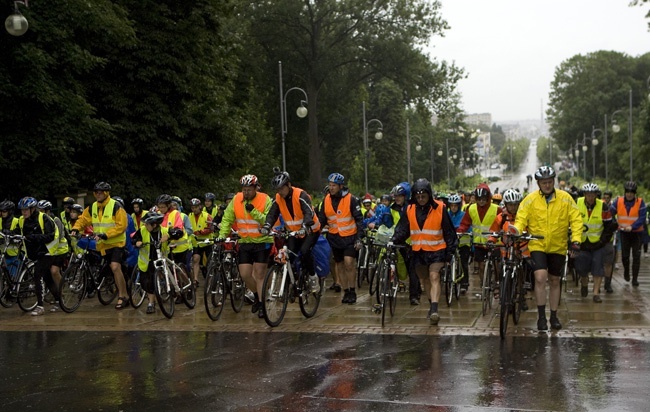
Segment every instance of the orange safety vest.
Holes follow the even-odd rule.
[[[442,219],[443,203],[439,201],[435,200],[439,207],[435,208],[431,207],[422,229],[418,225],[416,214],[417,205],[409,205],[407,209],[407,216],[409,221],[410,229],[411,246],[413,251],[426,251],[435,252],[446,248],[446,243],[444,240],[442,228]]]
[[[324,201],[325,213],[328,219],[329,233],[334,234],[338,234],[342,237],[352,236],[357,233],[357,226],[351,212],[351,195],[349,194],[341,198],[341,200],[338,205],[338,210],[334,212],[331,199],[331,195],[328,193]]]
[[[624,198],[619,196],[617,203],[617,218],[619,225],[626,226],[631,226],[639,217],[639,211],[642,200],[642,198],[638,197],[633,205],[630,209],[629,216],[624,203]],[[640,232],[644,231],[642,226],[634,230],[634,232]]]
[[[291,231],[296,231],[301,229],[304,220],[304,216],[301,207],[300,200],[300,196],[303,190],[293,186],[292,191],[292,205],[294,214],[292,217],[289,211],[285,199],[280,196],[280,194],[276,194],[275,200],[278,205],[281,214],[285,222],[285,226]],[[318,231],[320,228],[320,223],[312,206],[313,219],[313,223],[310,229],[314,232]]]
[[[255,220],[245,208],[245,202],[242,191],[235,195],[233,200],[234,204],[235,221],[236,221],[238,232],[242,237],[247,237],[254,238],[262,236],[260,232],[261,224]],[[264,213],[268,196],[264,193],[258,192],[252,201],[249,202],[261,213]]]

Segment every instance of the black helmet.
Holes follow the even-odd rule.
[[[80,214],[84,213],[83,212],[83,207],[81,205],[77,204],[73,204],[71,207],[71,211],[75,211]]]
[[[386,201],[391,202],[392,200],[391,195],[389,194],[382,194],[380,198],[380,202]]]
[[[554,169],[552,167],[548,166],[541,166],[535,173],[535,180],[537,180],[549,178],[554,178],[556,177],[556,173]]]
[[[172,201],[172,197],[170,195],[166,194],[163,194],[159,196],[156,201],[156,204],[161,204],[161,203],[169,205]]]
[[[637,184],[633,181],[628,181],[624,184],[624,188],[625,192],[631,192],[636,193],[637,189]]]
[[[62,203],[64,206],[67,205],[71,205],[75,203],[74,199],[73,198],[68,196],[64,198]]]
[[[603,193],[603,195],[606,195],[611,197],[613,196],[613,192],[610,190],[605,190]]]
[[[133,204],[137,204],[141,206],[143,205],[143,199],[139,198],[134,198],[131,202],[132,206]]]
[[[282,171],[277,167],[273,167],[274,176],[272,179],[271,184],[272,188],[277,190],[290,182],[290,176],[287,171]]]
[[[172,202],[174,202],[178,204],[178,206],[182,206],[182,201],[180,197],[178,196],[171,196]]]
[[[144,223],[153,224],[161,224],[163,221],[164,217],[165,216],[161,214],[156,212],[148,212],[143,219]]]
[[[112,200],[113,199],[117,202],[124,208],[125,206],[124,200],[119,196],[112,196]]]
[[[173,227],[169,229],[168,233],[171,239],[175,240],[179,239],[183,237],[183,230],[179,228],[175,227]]]
[[[235,196],[235,194],[233,193],[226,193],[228,194],[224,195],[224,202],[226,202],[234,198]]]
[[[206,192],[204,196],[205,200],[210,200],[214,202],[215,198],[216,200],[216,196],[215,194],[211,192]]]
[[[423,178],[419,178],[421,179],[416,180],[412,187],[411,186],[412,197],[414,200],[416,194],[424,193],[428,194],[431,199],[432,195],[432,189],[430,183],[427,179]]]
[[[201,206],[202,204],[200,200],[201,199],[196,198],[192,198],[190,201],[190,206]]]
[[[0,203],[0,211],[13,211],[15,208],[15,203],[9,200],[5,200],[1,202]]]
[[[109,183],[105,182],[102,181],[95,184],[94,188],[93,186],[93,191],[109,191],[111,190],[111,186]]]

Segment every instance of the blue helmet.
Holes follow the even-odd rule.
[[[24,197],[19,201],[18,205],[18,209],[26,209],[36,207],[38,202],[35,198],[31,197]]]
[[[339,173],[333,173],[328,176],[328,182],[331,182],[336,184],[343,185],[345,184],[345,179],[343,175]]]

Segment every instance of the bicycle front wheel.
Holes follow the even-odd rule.
[[[171,318],[174,313],[175,298],[171,286],[168,289],[167,278],[163,269],[157,268],[154,274],[154,281],[156,298],[160,308],[166,318]]]
[[[317,290],[311,290],[309,279],[309,276],[303,274],[303,277],[299,302],[300,309],[302,313],[306,318],[310,318],[314,316],[319,306],[324,282],[324,278],[319,278]]]
[[[73,313],[79,307],[85,296],[86,292],[87,267],[78,262],[69,266],[63,273],[59,288],[60,294],[59,305],[64,312],[69,313]]]
[[[377,289],[377,294],[378,302],[381,308],[382,320],[381,318],[382,328],[385,324],[386,312],[390,310],[389,307],[390,303],[389,299],[391,291],[390,290],[390,266],[384,262],[382,262],[378,276],[379,283]]]
[[[450,264],[446,264],[443,269],[443,274],[442,279],[444,287],[445,295],[445,300],[448,306],[450,306],[453,299],[453,289],[452,291],[453,282]]]
[[[506,335],[508,323],[508,319],[510,314],[511,302],[512,278],[512,274],[511,270],[507,270],[501,284],[500,299],[500,337],[503,339]]]
[[[130,277],[130,300],[132,307],[136,309],[140,307],[146,298],[147,294],[143,288],[142,283],[142,275],[137,265],[136,265],[133,270]]]
[[[19,275],[17,289],[17,302],[22,311],[28,312],[33,310],[37,305],[38,301],[36,291],[36,285],[34,277],[34,267],[33,262],[25,266]]]
[[[520,317],[525,298],[525,291],[523,279],[524,274],[522,269],[519,265],[516,270],[516,274],[515,276],[512,296],[513,294],[513,315],[512,313],[514,325],[517,325],[519,321]]]
[[[118,292],[113,273],[109,266],[105,266],[102,270],[103,275],[100,282],[97,293],[98,299],[102,305],[109,305],[116,297]]]
[[[218,321],[222,313],[225,302],[225,290],[224,279],[221,273],[215,265],[209,265],[208,269],[204,291],[204,303],[207,314],[212,321]]]
[[[193,309],[196,304],[196,290],[194,285],[192,281],[188,276],[184,270],[182,265],[174,264],[175,269],[176,273],[176,277],[180,291],[180,295],[183,302],[189,309]]]
[[[229,286],[229,292],[231,303],[232,308],[235,313],[239,313],[242,309],[244,304],[244,298],[246,290],[246,287],[239,273],[237,266],[233,266],[231,270],[231,278]]]
[[[485,263],[484,272],[483,276],[481,293],[482,307],[482,313],[484,317],[487,313],[489,308],[491,308],[492,290],[492,263],[489,258]]]
[[[279,265],[274,265],[269,270],[264,280],[262,294],[262,307],[264,319],[269,326],[274,327],[278,326],[282,321],[285,315],[289,299],[290,287],[288,280],[283,282],[283,266]]]
[[[2,273],[0,273],[0,303],[3,307],[8,308],[12,306],[12,303],[10,299],[10,283],[8,271],[5,267],[2,267]]]
[[[456,255],[452,256],[451,267],[452,284],[453,294],[457,301],[459,300],[460,289],[459,286],[459,281],[461,277],[461,271],[460,262]]]

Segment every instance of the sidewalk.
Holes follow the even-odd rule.
[[[359,293],[357,305],[341,305],[342,294],[326,290],[317,313],[312,319],[304,319],[297,303],[289,304],[285,318],[279,327],[272,328],[250,311],[250,306],[244,306],[241,313],[234,313],[228,300],[220,321],[213,322],[207,317],[203,304],[203,287],[199,288],[196,308],[190,311],[182,304],[177,306],[173,319],[167,320],[158,309],[155,315],[146,315],[144,306],[136,310],[129,308],[118,312],[112,306],[104,307],[95,298],[84,301],[79,309],[73,314],[47,312],[44,316],[34,317],[22,312],[16,305],[11,308],[0,308],[0,331],[13,331],[67,330],[72,331],[130,331],[134,330],[167,331],[293,332],[379,334],[499,336],[498,301],[494,301],[492,311],[484,317],[481,313],[481,303],[478,297],[478,275],[472,275],[470,292],[448,307],[444,301],[444,291],[439,308],[441,319],[438,326],[430,326],[427,316],[428,307],[424,297],[420,306],[410,306],[407,292],[399,293],[395,317],[391,319],[387,318],[385,327],[381,328],[381,316],[373,313],[371,307],[375,297],[369,297],[366,284]],[[647,313],[650,291],[650,258],[641,257],[640,287],[634,288],[622,278],[622,268],[615,272],[613,282],[614,294],[601,294],[603,303],[593,303],[591,292],[587,298],[580,297],[580,289],[570,284],[567,291],[563,291],[558,313],[564,329],[551,334],[561,337],[599,337],[650,340],[650,317]],[[528,305],[530,309],[522,314],[518,325],[509,324],[508,336],[536,336],[536,305],[529,292]],[[332,284],[328,277],[326,285]]]

